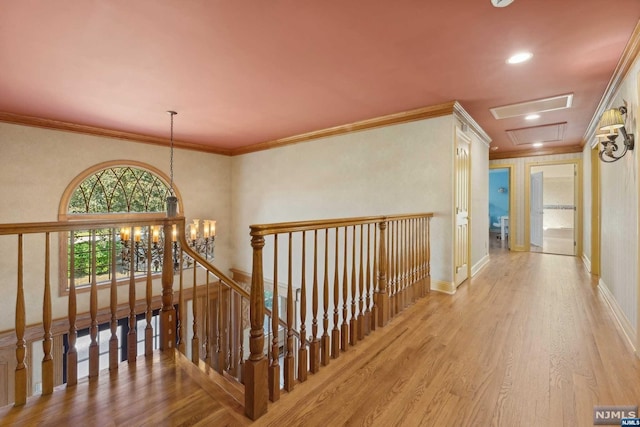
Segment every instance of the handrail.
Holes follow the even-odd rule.
[[[417,213],[415,214],[404,214],[347,218],[287,222],[266,224],[258,224],[249,226],[251,230],[250,236],[264,236],[272,234],[294,232],[317,230],[327,228],[342,227],[356,225],[377,223],[386,220],[398,220],[433,217],[433,213]]]
[[[30,234],[50,232],[64,232],[68,231],[100,229],[116,227],[126,227],[147,226],[151,224],[162,224],[166,223],[179,225],[177,236],[182,248],[184,252],[204,266],[212,273],[216,275],[226,285],[246,298],[250,298],[250,294],[236,282],[225,274],[196,252],[192,250],[185,238],[184,230],[185,218],[181,217],[167,218],[165,214],[156,216],[147,216],[143,219],[111,219],[89,220],[82,219],[67,221],[41,222],[4,224],[0,224],[0,235],[26,234]]]
[[[222,272],[207,260],[191,248],[186,240],[183,232],[177,233],[178,240],[181,246],[182,250],[192,258],[199,263],[216,276],[226,285],[231,288],[242,296],[248,299],[250,298],[250,293],[240,286],[239,284]],[[185,228],[181,226],[181,231]],[[183,217],[181,221],[185,221]]]
[[[146,217],[143,219],[122,219],[78,220],[47,222],[18,223],[0,224],[0,235],[29,234],[51,232],[64,232],[69,231],[98,229],[127,226],[147,226],[154,223],[164,223],[167,221],[171,224],[173,223],[184,222],[184,217],[168,218],[164,215],[155,217]]]

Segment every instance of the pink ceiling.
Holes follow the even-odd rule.
[[[430,0],[287,1],[135,0],[90,1],[82,0],[18,0],[3,2],[0,11],[0,112],[5,112],[160,137],[168,136],[169,118],[165,110],[176,109],[175,140],[223,148],[235,148],[457,99],[503,151],[522,150],[511,142],[504,130],[567,121],[565,141],[554,145],[579,145],[616,65],[640,17],[640,0],[517,0],[507,8],[494,8],[489,0],[434,1]],[[535,123],[527,123],[521,118],[495,120],[488,110],[493,107],[567,93],[575,94],[572,109],[546,113]],[[518,50],[529,50],[535,55],[530,62],[510,67],[504,60]]]

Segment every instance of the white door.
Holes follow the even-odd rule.
[[[471,167],[470,150],[470,138],[457,129],[456,130],[455,175],[456,180],[455,185],[455,193],[454,197],[455,203],[454,264],[454,282],[457,287],[468,278],[469,260],[468,261],[469,245],[469,214],[470,192],[470,171]]]
[[[543,172],[536,172],[531,174],[530,199],[530,243],[541,248],[543,245],[543,188]]]

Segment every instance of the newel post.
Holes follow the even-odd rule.
[[[265,244],[265,240],[263,236],[254,235],[251,242],[253,250],[253,257],[252,278],[250,298],[250,355],[244,366],[245,396],[245,413],[251,420],[256,420],[267,412],[268,390],[268,364],[264,352],[264,289],[262,255],[262,250]]]
[[[377,298],[376,298],[379,316],[378,319],[378,326],[382,327],[386,325],[389,319],[389,299],[387,287],[387,278],[386,274],[387,266],[386,239],[387,220],[385,218],[378,224],[380,232],[379,255],[378,253],[379,260],[378,264],[379,266],[378,285]]]
[[[166,220],[163,227],[164,237],[162,279],[162,306],[160,314],[160,350],[173,350],[176,340],[175,336],[176,326],[176,320],[175,309],[173,303],[173,285],[174,275],[172,253],[172,224],[170,220]]]

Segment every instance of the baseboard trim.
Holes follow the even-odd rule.
[[[473,277],[484,267],[489,264],[490,258],[489,254],[486,254],[483,258],[474,265],[471,270],[471,277]]]
[[[624,313],[622,309],[602,279],[599,280],[598,288],[600,292],[610,309],[619,326],[624,337],[633,350],[637,357],[639,356],[636,342],[634,329]]]
[[[454,283],[452,282],[448,282],[437,280],[432,280],[431,285],[431,290],[444,293],[451,295],[455,294],[456,292],[456,288]]]
[[[590,259],[585,255],[587,254],[583,254],[582,257],[581,257],[584,264],[587,269],[587,271],[591,273],[591,263]]]

